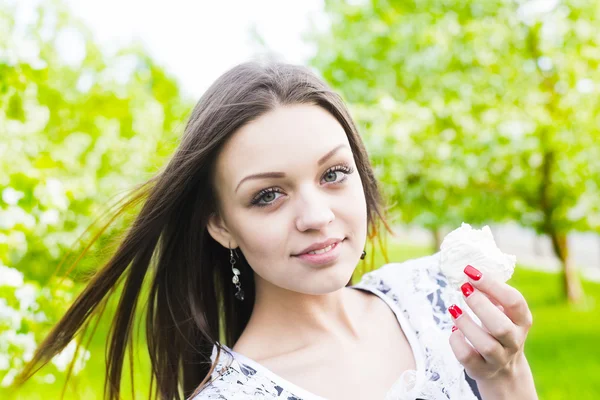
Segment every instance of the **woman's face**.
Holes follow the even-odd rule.
[[[211,236],[225,247],[239,248],[257,275],[257,287],[259,281],[292,291],[308,294],[324,294],[343,288],[350,279],[365,245],[367,230],[367,213],[365,196],[345,131],[333,116],[319,106],[303,104],[277,108],[240,128],[224,146],[217,159],[214,180],[218,198],[220,213],[211,215],[208,227]],[[301,254],[311,245],[329,240],[336,242],[333,249],[321,254]]]

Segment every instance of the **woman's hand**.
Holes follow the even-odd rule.
[[[476,269],[469,265],[464,269],[471,283],[465,283],[461,288],[467,304],[482,322],[483,328],[478,325],[470,316],[455,305],[448,307],[456,326],[450,337],[450,344],[455,355],[470,377],[476,380],[481,394],[484,400],[495,399],[537,399],[533,378],[523,350],[528,331],[532,325],[532,315],[525,299],[519,291],[505,283],[492,279],[487,279]],[[466,337],[472,344],[467,342]]]

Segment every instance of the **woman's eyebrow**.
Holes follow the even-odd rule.
[[[320,166],[324,163],[336,153],[339,149],[344,147],[349,148],[346,144],[340,144],[326,154],[320,159],[318,161],[318,166]]]
[[[254,179],[275,178],[283,178],[287,175],[286,174],[282,172],[268,172],[264,173],[261,173],[250,175],[242,179],[236,188],[235,191],[236,192],[242,183],[247,180]]]
[[[236,192],[244,181],[252,179],[277,178],[283,178],[287,175],[282,172],[267,172],[265,173],[260,173],[249,175],[243,178],[238,184],[234,192]],[[340,149],[345,147],[350,148],[345,144],[340,144],[326,154],[318,160],[318,165],[320,166],[326,162],[330,158]]]

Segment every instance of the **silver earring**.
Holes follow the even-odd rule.
[[[364,260],[366,255],[366,251],[363,250],[363,251],[360,257],[361,260]]]
[[[234,266],[236,262],[235,258],[234,257],[234,250],[230,248],[230,262],[233,274],[232,282],[236,286],[237,290],[235,294],[235,296],[238,300],[243,301],[244,299],[244,292],[241,288],[240,278],[239,280],[240,271],[236,268]]]

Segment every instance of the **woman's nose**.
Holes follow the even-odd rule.
[[[299,231],[304,231],[312,229],[319,230],[326,226],[336,218],[328,203],[323,197],[313,193],[312,195],[307,196],[305,195],[300,201],[298,215],[296,219],[296,226]]]

